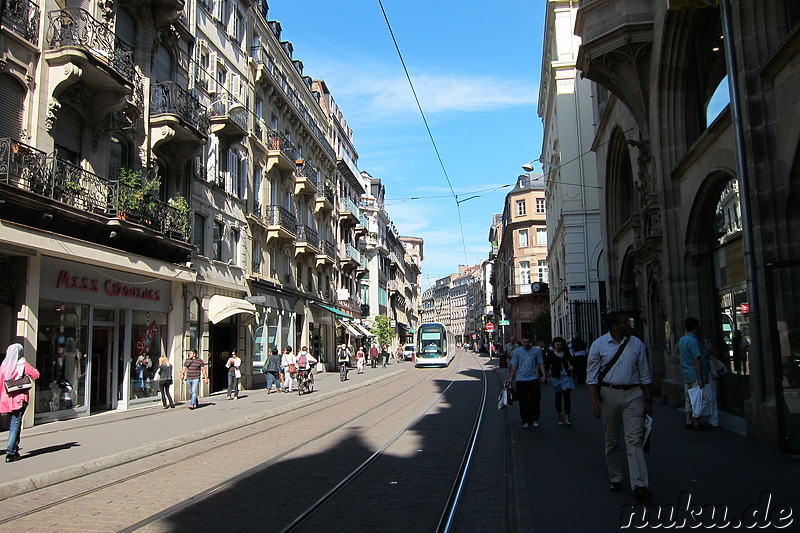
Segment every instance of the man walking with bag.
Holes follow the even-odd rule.
[[[684,379],[685,405],[685,429],[701,430],[708,429],[708,425],[700,424],[698,417],[693,416],[693,408],[689,391],[697,387],[701,389],[709,382],[710,366],[708,354],[704,347],[701,338],[701,328],[699,320],[694,317],[687,317],[684,322],[686,333],[678,342],[679,357]]]
[[[597,418],[603,417],[606,462],[610,483],[609,491],[620,492],[624,475],[623,437],[626,452],[631,489],[640,503],[652,498],[653,494],[649,487],[648,473],[643,447],[645,414],[652,415],[651,375],[645,343],[631,334],[627,316],[618,312],[609,314],[608,321],[609,332],[599,338],[591,345],[587,363],[587,383],[593,416]]]

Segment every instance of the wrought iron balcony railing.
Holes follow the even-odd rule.
[[[317,249],[319,248],[319,239],[317,231],[308,226],[304,225],[298,224],[296,228],[296,242],[304,242],[313,247]]]
[[[346,197],[340,199],[340,210],[343,212],[347,212],[352,213],[355,217],[360,217],[360,210],[350,198]]]
[[[234,100],[228,99],[221,99],[212,103],[208,111],[211,118],[224,117],[233,122],[244,131],[248,132],[247,114],[243,106]]]
[[[49,49],[53,50],[70,47],[77,47],[85,49],[91,56],[105,63],[126,81],[132,83],[136,81],[136,76],[133,47],[116,36],[109,26],[95,19],[86,10],[79,8],[71,7],[49,12],[48,17],[50,21],[48,43]]]
[[[39,20],[40,16],[39,6],[29,0],[5,0],[0,18],[0,27],[9,29],[22,37],[32,43],[37,44],[39,35],[40,24]]]
[[[361,255],[359,251],[355,247],[348,243],[345,246],[345,256],[355,261],[360,264]]]
[[[319,179],[317,181],[317,197],[325,197],[329,201],[331,205],[335,205],[335,189],[331,186],[327,180]]]
[[[201,104],[197,98],[174,82],[160,82],[151,86],[151,115],[160,114],[172,114],[177,116],[193,127],[203,136],[208,136],[209,122],[205,107]]]
[[[283,229],[295,235],[297,224],[296,216],[283,207],[276,205],[267,205],[265,207],[264,216],[268,225],[279,226]]]
[[[188,210],[171,206],[155,197],[145,194],[116,180],[109,180],[71,163],[49,156],[45,152],[10,138],[1,138],[0,143],[0,182],[72,207],[110,218],[115,217],[142,225],[180,241],[188,242],[191,222]]]
[[[268,146],[270,150],[280,150],[283,155],[288,159],[293,162],[297,160],[299,154],[296,148],[286,136],[270,128],[268,131]]]
[[[322,250],[325,255],[332,260],[336,260],[336,246],[331,242],[325,239],[322,244]]]
[[[296,166],[295,172],[295,176],[308,178],[310,180],[316,185],[318,180],[318,170],[312,165],[307,161],[303,161],[303,163]]]

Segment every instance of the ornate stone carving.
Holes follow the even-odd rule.
[[[114,0],[98,0],[98,7],[102,17],[107,23],[110,23],[114,17]]]
[[[62,105],[56,100],[52,98],[48,104],[45,121],[45,127],[48,132],[52,131],[57,117],[58,111]]]
[[[68,87],[63,91],[59,97],[60,102],[68,103],[74,106],[82,113],[84,118],[92,117],[92,103],[94,96],[94,92],[88,88],[82,83],[78,82]]]

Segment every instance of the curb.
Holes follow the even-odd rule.
[[[298,401],[270,409],[258,414],[251,414],[191,433],[155,442],[129,450],[79,464],[16,479],[8,482],[0,483],[0,501],[13,497],[71,480],[143,458],[233,430],[244,426],[251,425],[293,410],[323,401],[335,396],[372,385],[406,371],[405,369],[400,369],[360,383],[351,385],[344,388],[305,398]]]

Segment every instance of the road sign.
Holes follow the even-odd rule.
[[[506,320],[500,320],[499,322],[498,320],[498,325],[502,326],[506,326],[510,325],[510,321]]]
[[[491,332],[494,330],[494,324],[491,322],[490,322],[486,324],[486,331]]]

